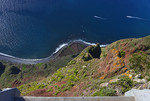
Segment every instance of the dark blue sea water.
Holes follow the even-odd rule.
[[[56,49],[60,44],[65,43],[71,40],[75,40],[80,39],[90,42],[98,42],[101,44],[108,44],[114,41],[125,38],[140,37],[147,36],[145,35],[150,35],[150,0],[0,0],[0,52],[22,58],[42,58],[50,56]]]

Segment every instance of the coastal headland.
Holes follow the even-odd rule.
[[[90,45],[90,43],[87,43],[83,41],[74,41],[70,42],[64,45],[51,55],[49,57],[41,59],[24,59],[8,55],[4,54],[0,54],[0,60],[1,60],[14,63],[21,64],[32,64],[45,63],[55,59],[61,57],[69,55],[76,55],[80,53],[84,48]]]
[[[150,35],[142,38],[136,38],[122,39],[112,43],[106,46],[101,48],[99,44],[93,44],[93,45],[86,43],[76,42],[70,43],[62,48],[62,50],[57,49],[57,50],[54,54],[53,58],[47,62],[45,60],[32,64],[24,64],[15,62],[15,63],[11,62],[1,61],[0,64],[0,82],[0,88],[13,87],[17,87],[20,91],[22,96],[51,97],[67,97],[90,96],[122,96],[128,91],[132,89],[132,88],[141,90],[144,89],[150,89]]]

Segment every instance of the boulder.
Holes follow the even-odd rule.
[[[89,46],[86,50],[86,51],[83,56],[82,58],[84,61],[88,61],[94,58],[98,58],[99,60],[101,53],[101,48],[99,44],[94,45],[96,46]]]
[[[104,83],[100,84],[100,87],[106,87],[110,84],[108,83]]]

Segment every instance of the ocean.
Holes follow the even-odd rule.
[[[13,56],[21,58],[30,59],[38,59],[45,58],[49,56],[53,53],[63,44],[69,42],[73,40],[81,40],[92,43],[99,43],[102,45],[109,44],[117,40],[127,38],[136,38],[145,36],[150,35],[150,0],[0,0],[0,53],[2,53]]]

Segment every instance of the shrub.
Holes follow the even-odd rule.
[[[103,57],[106,58],[107,54],[105,53],[104,52]]]
[[[75,75],[71,75],[66,77],[68,81],[72,81],[76,82],[78,79]]]
[[[76,68],[74,71],[75,76],[76,75],[78,74],[78,70]]]
[[[64,78],[64,76],[60,70],[56,70],[58,71],[55,73],[56,78],[57,76],[57,81],[59,81]]]
[[[54,94],[55,96],[59,94],[57,93],[60,93],[60,91],[56,91]]]
[[[93,96],[115,96],[116,95],[116,91],[114,89],[105,87],[103,88],[102,88],[98,91],[93,94]]]
[[[23,64],[22,67],[22,71],[26,71],[27,67],[27,65]]]
[[[92,59],[93,57],[88,53],[87,53],[81,58],[85,61],[88,61]]]
[[[124,76],[119,77],[120,80],[116,82],[117,84],[122,86],[122,92],[123,94],[127,91],[131,89],[134,85],[133,81],[127,76],[123,75]]]
[[[40,63],[36,64],[37,67],[41,67],[43,64],[44,63]]]
[[[62,89],[62,92],[66,91],[70,89],[69,85],[68,87]]]
[[[141,52],[137,53],[134,53],[130,59],[129,60],[130,64],[130,68],[135,70],[135,72],[141,72],[148,69],[150,66],[150,62],[147,61],[147,55]]]
[[[125,57],[125,51],[121,50],[119,53],[119,56],[123,58]]]
[[[72,65],[77,63],[75,62],[77,61],[73,60],[69,62],[68,65]]]
[[[54,90],[51,88],[46,91],[48,92],[52,92]]]
[[[41,85],[37,85],[38,90],[39,89],[44,88],[47,86],[42,84]]]

